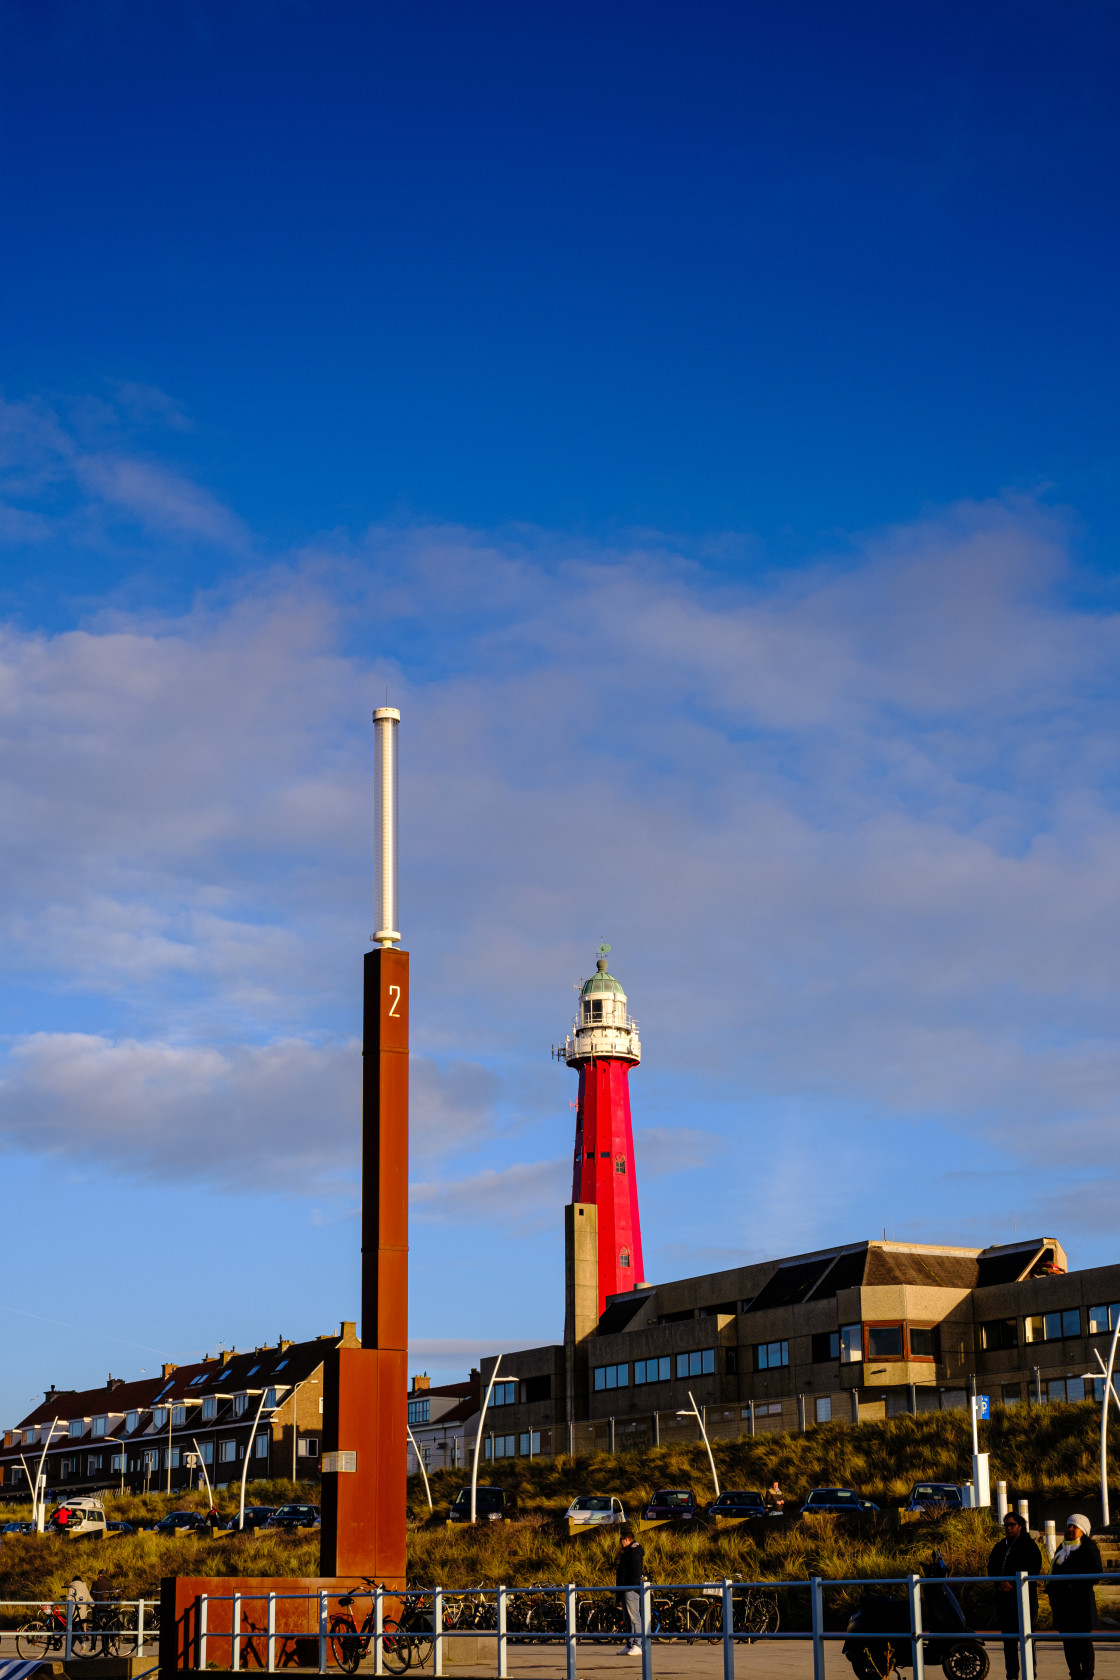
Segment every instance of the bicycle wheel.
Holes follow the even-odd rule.
[[[106,1632],[102,1636],[106,1655],[118,1658],[130,1657],[135,1653],[137,1641],[136,1637],[137,1615],[135,1610],[126,1606],[113,1608]]]
[[[75,1660],[83,1660],[92,1658],[98,1654],[99,1636],[91,1630],[73,1628],[71,1638],[71,1657]]]
[[[391,1618],[384,1618],[383,1623],[383,1664],[391,1673],[402,1674],[408,1669],[411,1656],[411,1647],[409,1638],[402,1632],[399,1622]]]
[[[351,1617],[337,1616],[331,1620],[329,1635],[330,1648],[335,1663],[339,1669],[348,1674],[355,1673],[360,1663],[362,1652],[362,1640]]]
[[[23,1660],[45,1660],[47,1654],[56,1649],[61,1649],[61,1641],[48,1622],[41,1617],[30,1620],[17,1630],[17,1650],[19,1658]]]

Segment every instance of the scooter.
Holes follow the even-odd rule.
[[[924,1575],[938,1584],[922,1592],[923,1630],[925,1634],[960,1635],[956,1638],[923,1639],[923,1657],[926,1664],[939,1664],[948,1680],[986,1680],[990,1665],[986,1649],[969,1629],[958,1599],[945,1580],[949,1572],[939,1551],[935,1551]],[[859,1680],[884,1680],[892,1672],[911,1663],[908,1606],[896,1598],[868,1593],[862,1597],[846,1628],[849,1637],[841,1648]]]

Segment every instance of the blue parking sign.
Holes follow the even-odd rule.
[[[986,1420],[990,1419],[990,1405],[989,1396],[985,1395],[976,1395],[976,1415],[979,1420]]]

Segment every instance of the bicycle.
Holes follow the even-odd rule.
[[[41,1605],[41,1613],[24,1624],[17,1630],[16,1640],[18,1656],[23,1660],[45,1661],[56,1652],[64,1658],[67,1628],[65,1610],[61,1605]],[[75,1619],[71,1632],[71,1657],[78,1659],[94,1655],[95,1643],[91,1631]]]
[[[353,1614],[353,1603],[358,1594],[347,1594],[339,1598],[339,1612],[330,1621],[329,1637],[332,1654],[337,1667],[347,1674],[355,1674],[361,1661],[368,1653],[375,1635],[375,1604],[372,1593],[369,1611],[360,1629]],[[409,1666],[411,1651],[409,1642],[401,1639],[398,1620],[383,1615],[382,1630],[382,1652],[384,1665],[390,1672],[403,1674]],[[375,1585],[371,1578],[363,1577],[369,1587]]]

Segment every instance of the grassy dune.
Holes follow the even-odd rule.
[[[672,1446],[642,1453],[499,1462],[483,1476],[516,1492],[522,1514],[515,1523],[449,1528],[442,1519],[465,1473],[441,1471],[430,1479],[437,1512],[430,1518],[419,1477],[410,1479],[409,1573],[414,1582],[458,1586],[575,1581],[589,1585],[613,1582],[616,1543],[601,1531],[569,1538],[562,1514],[577,1492],[615,1493],[636,1513],[657,1486],[691,1485],[703,1501],[710,1497],[710,1472],[703,1447]],[[872,1577],[903,1574],[920,1566],[936,1542],[956,1575],[982,1573],[995,1529],[990,1514],[968,1512],[935,1524],[846,1526],[830,1518],[783,1522],[761,1538],[745,1529],[652,1530],[643,1536],[650,1575],[664,1583],[734,1578]],[[807,1431],[715,1444],[722,1486],[764,1487],[777,1476],[792,1503],[814,1485],[852,1485],[885,1507],[898,1502],[919,1477],[960,1482],[970,1474],[970,1429],[962,1413],[936,1413],[858,1426],[834,1423]],[[122,1597],[156,1596],[162,1575],[314,1575],[319,1571],[317,1534],[165,1539],[140,1534],[95,1543],[6,1536],[0,1546],[0,1598],[55,1598],[78,1568],[89,1578],[104,1568]],[[1099,1414],[1091,1403],[996,1411],[984,1434],[994,1476],[1008,1479],[1013,1497],[1077,1497],[1096,1486]],[[205,1493],[105,1497],[111,1518],[159,1518],[169,1509],[205,1509]],[[294,1497],[318,1502],[318,1487],[284,1482],[252,1483],[248,1503],[278,1503]],[[5,1506],[6,1515],[30,1515],[27,1507]],[[236,1509],[226,1493],[220,1508]]]

